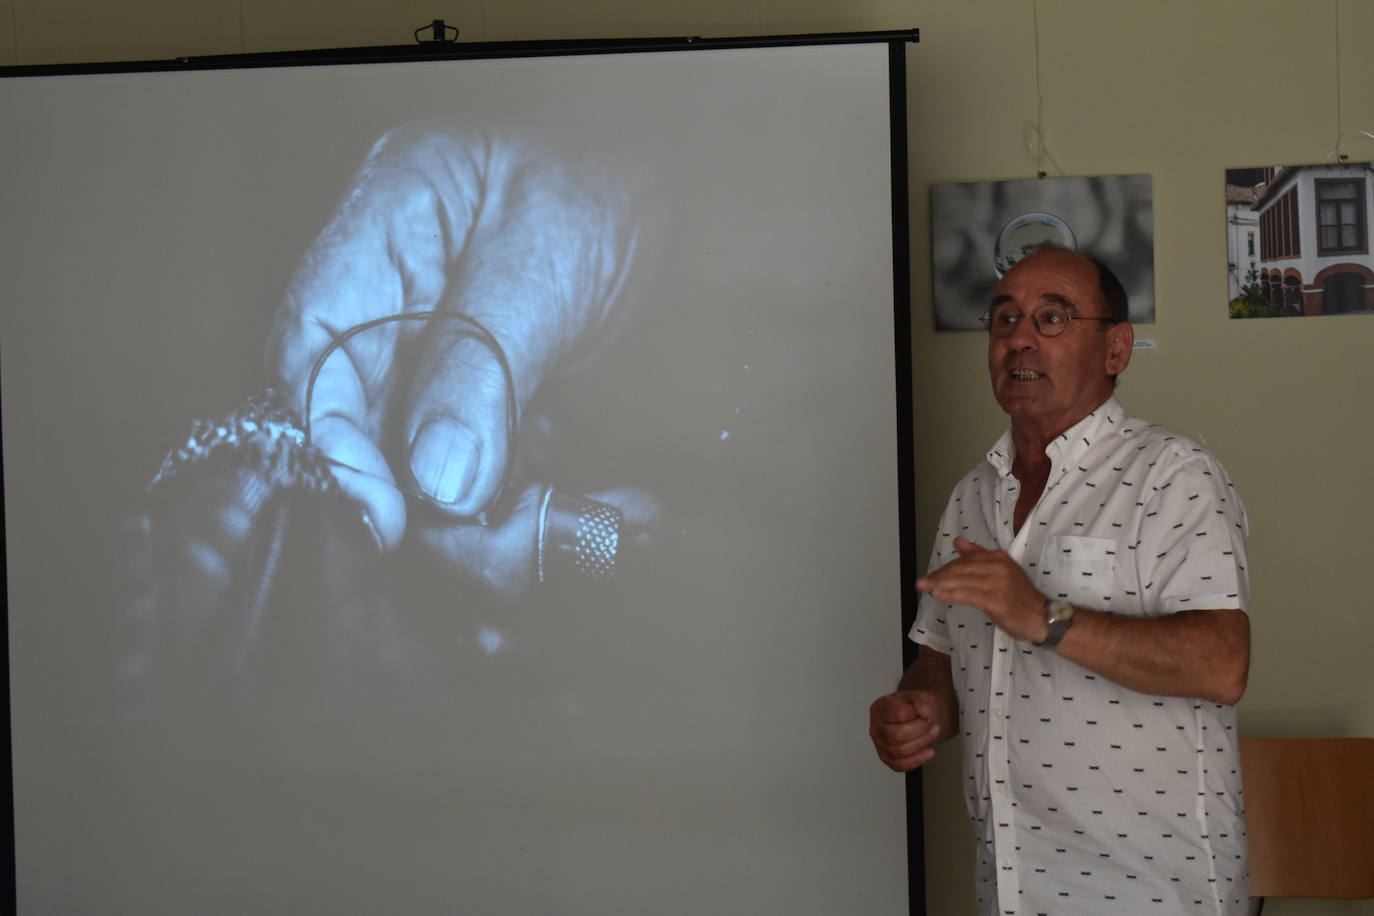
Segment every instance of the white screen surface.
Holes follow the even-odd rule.
[[[906,911],[902,782],[875,762],[864,732],[865,709],[898,672],[899,553],[887,48],[865,45],[0,80],[3,304],[0,349],[19,912],[897,913]],[[317,334],[423,306],[480,317],[511,367],[515,460],[480,525],[408,492],[403,533],[380,560],[349,496],[278,498],[301,478],[234,446],[229,413],[272,383],[304,376]],[[449,358],[433,351],[448,322],[390,324],[352,338],[320,375],[338,399],[356,382],[368,409],[361,426],[407,491],[413,411]],[[611,578],[579,574],[576,525],[595,503],[622,510]],[[443,410],[507,396],[498,372],[440,389]],[[201,439],[150,492],[148,484],[200,419]],[[507,429],[504,412],[474,431],[483,455]],[[374,247],[347,241],[379,217],[386,237]],[[489,365],[494,351],[480,344],[454,358]],[[303,333],[289,331],[303,289]],[[300,420],[301,392],[282,391]]]

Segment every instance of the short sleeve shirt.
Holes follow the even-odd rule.
[[[1234,708],[1202,700],[1146,695],[1121,687],[1045,649],[1014,640],[975,608],[945,604],[924,595],[909,637],[950,657],[962,728],[966,803],[979,841],[976,873],[980,914],[1242,914],[1248,906],[1248,879]],[[955,536],[1010,553],[1044,593],[1083,607],[1132,616],[1161,616],[1187,609],[1246,608],[1248,599],[1245,545],[1247,522],[1242,502],[1219,462],[1197,441],[1127,415],[1113,397],[1049,445],[1052,468],[1044,492],[1017,532],[1012,529],[1020,482],[1012,475],[1013,444],[1008,432],[957,486],[942,518],[930,562],[933,570],[955,558]]]

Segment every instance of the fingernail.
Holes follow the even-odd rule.
[[[364,510],[361,514],[362,520],[367,530],[371,535],[379,552],[385,552],[385,546],[381,536],[373,521],[370,513]]]
[[[476,440],[468,429],[460,424],[446,420],[432,420],[423,425],[412,441],[410,462],[411,472],[418,486],[431,497],[440,503],[454,503],[466,494],[475,475],[479,452]]]

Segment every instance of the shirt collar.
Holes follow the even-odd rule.
[[[1125,411],[1113,395],[1085,417],[1048,444],[1046,452],[1056,466],[1077,459],[1099,440],[1121,429],[1125,418]],[[987,454],[987,459],[1001,477],[1011,475],[1015,451],[1011,433],[1008,428],[997,440]]]

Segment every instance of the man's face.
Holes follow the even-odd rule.
[[[1124,370],[1130,358],[1133,333],[1127,323],[1109,325],[1096,321],[1073,321],[1056,337],[1042,337],[1030,316],[1040,306],[1053,303],[1067,308],[1071,315],[1085,318],[1108,317],[1100,294],[1096,267],[1077,253],[1055,250],[1034,253],[1017,264],[999,283],[992,307],[1015,307],[1024,317],[1007,337],[989,337],[989,369],[995,398],[1014,423],[1030,424],[1048,438],[1075,424],[1111,396],[1112,376]]]

